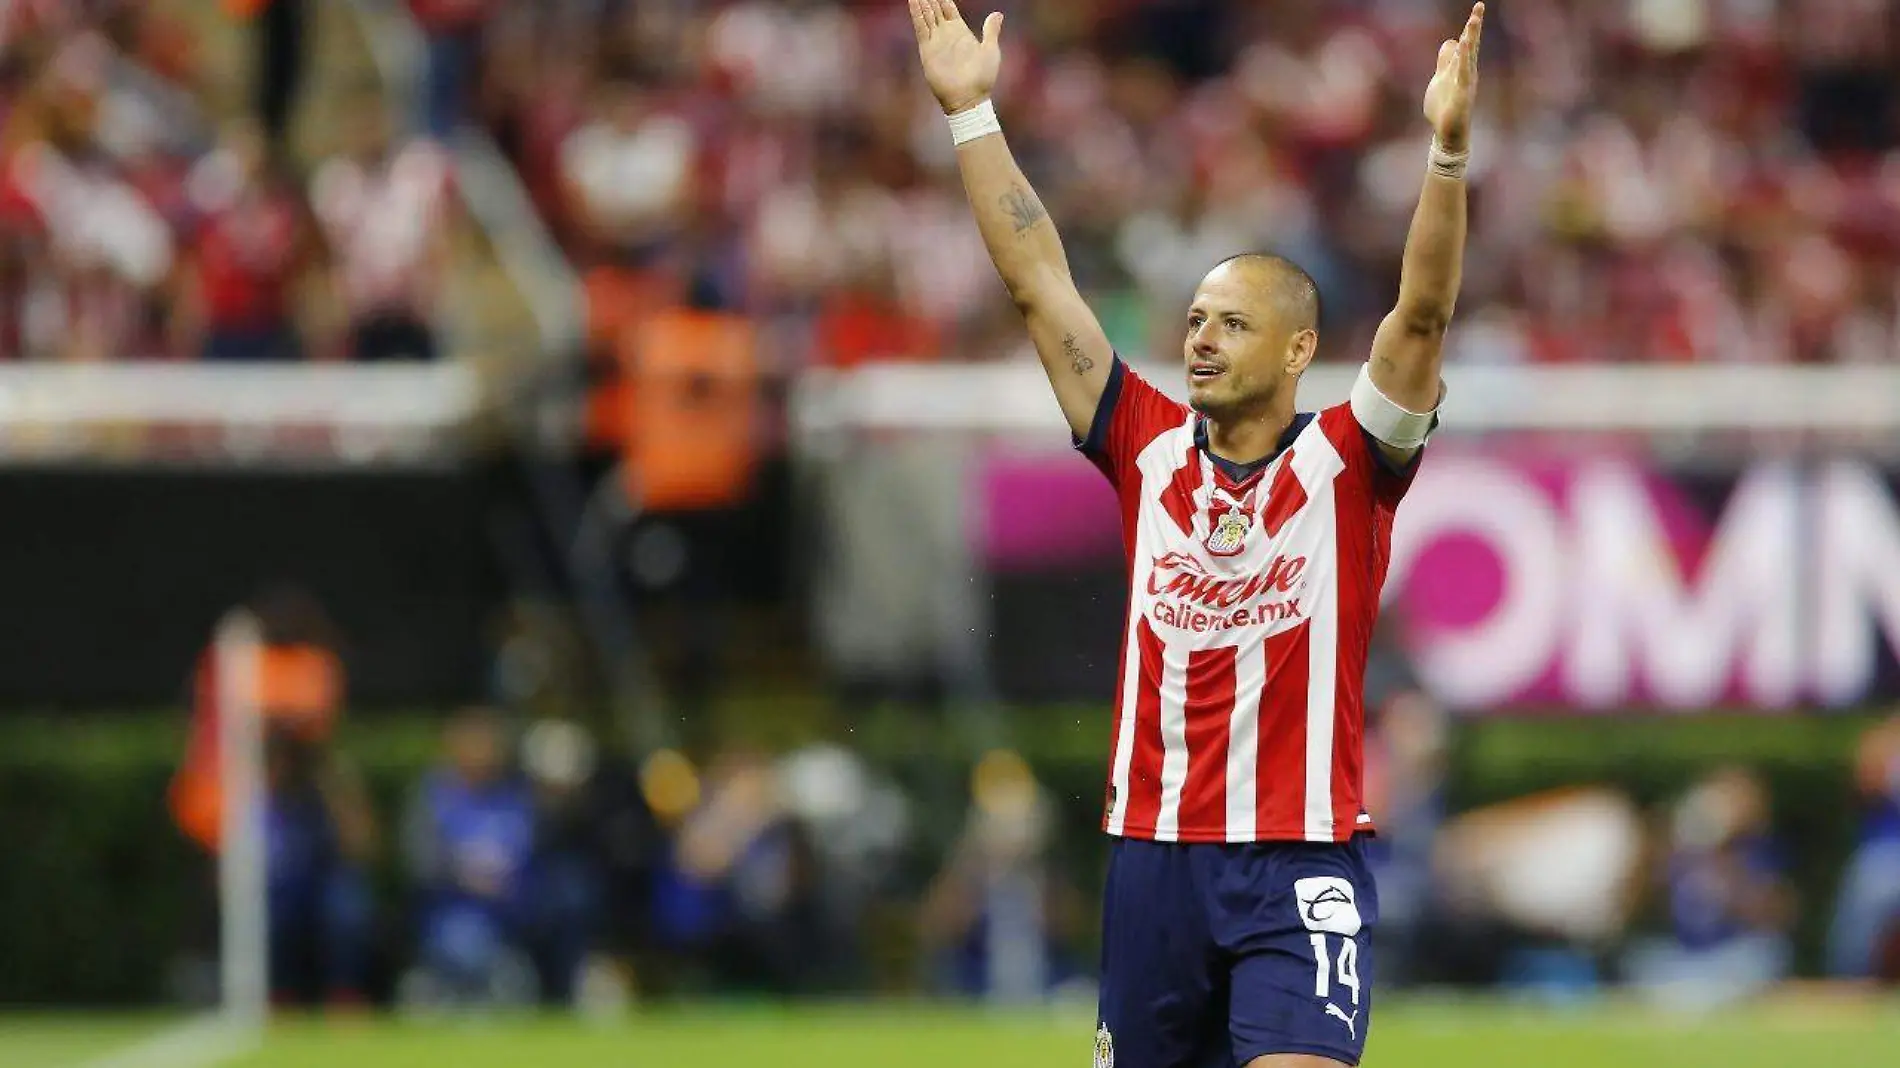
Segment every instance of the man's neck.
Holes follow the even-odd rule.
[[[1278,405],[1261,414],[1229,420],[1206,419],[1208,449],[1214,456],[1238,464],[1249,464],[1270,457],[1277,451],[1280,440],[1296,416],[1289,404],[1284,411]]]

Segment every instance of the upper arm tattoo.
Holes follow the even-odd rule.
[[[1012,219],[1015,231],[1020,234],[1028,231],[1047,218],[1046,210],[1033,193],[1024,187],[1019,185],[1014,187],[1000,198],[1001,205]]]
[[[1075,333],[1065,334],[1063,341],[1064,353],[1070,359],[1072,368],[1076,374],[1083,375],[1095,366],[1095,362],[1082,350],[1077,341]]]

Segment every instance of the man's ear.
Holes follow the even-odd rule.
[[[1318,340],[1316,331],[1309,329],[1304,329],[1295,333],[1290,340],[1286,354],[1285,369],[1287,374],[1295,376],[1301,374],[1312,361],[1317,353]]]

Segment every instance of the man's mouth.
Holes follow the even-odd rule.
[[[1190,363],[1188,368],[1191,381],[1200,382],[1210,381],[1219,377],[1225,373],[1225,368],[1220,365],[1211,362],[1198,360]]]

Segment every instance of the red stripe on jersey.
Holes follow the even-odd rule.
[[[1110,746],[1102,825],[1104,831],[1110,831],[1117,804],[1117,773],[1120,766],[1122,742],[1122,723],[1124,715],[1124,702],[1131,652],[1128,646],[1128,636],[1125,630],[1118,657],[1112,721],[1113,727],[1110,733]]]
[[[1183,533],[1191,536],[1194,532],[1194,520],[1196,509],[1194,498],[1202,482],[1202,465],[1195,449],[1190,445],[1186,461],[1174,474],[1161,496],[1163,507],[1178,525]]]
[[[1269,636],[1265,642],[1265,684],[1262,691],[1258,724],[1258,760],[1256,776],[1256,833],[1261,839],[1301,839],[1305,820],[1305,783],[1307,698],[1310,654],[1310,624],[1303,622],[1292,629]]]
[[[1186,734],[1188,765],[1180,800],[1178,827],[1196,837],[1224,835],[1226,816],[1226,774],[1231,715],[1235,698],[1236,650],[1232,647],[1191,652],[1187,667]]]
[[[1333,718],[1332,811],[1336,839],[1343,840],[1368,826],[1357,822],[1364,805],[1364,673],[1390,546],[1391,519],[1398,500],[1409,480],[1390,475],[1349,410],[1332,410],[1322,415],[1322,428],[1347,462],[1347,469],[1335,482],[1335,541],[1339,553],[1338,602],[1339,654],[1337,658]],[[1346,566],[1346,561],[1365,561],[1355,566]]]
[[[1304,507],[1308,499],[1307,493],[1293,469],[1294,451],[1289,449],[1280,464],[1261,515],[1262,527],[1269,536],[1276,536],[1287,521]]]
[[[1160,680],[1163,670],[1161,642],[1144,617],[1138,624],[1137,644],[1142,682],[1138,690],[1133,750],[1129,769],[1127,806],[1123,832],[1144,836],[1153,834],[1161,803],[1161,776],[1164,753],[1160,718],[1160,686],[1147,680]]]
[[[1359,692],[1361,667],[1347,667],[1347,658],[1340,657],[1340,681],[1332,694],[1332,833],[1341,843],[1351,837],[1359,822],[1359,812],[1366,804],[1364,788],[1366,781],[1364,738],[1365,714]]]

